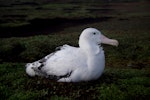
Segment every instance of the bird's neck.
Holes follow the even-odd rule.
[[[81,45],[79,42],[79,45],[82,50],[85,54],[87,58],[88,62],[87,60],[88,69],[90,76],[97,77],[95,76],[100,76],[104,69],[105,65],[105,58],[103,48],[98,46],[98,45],[90,43],[89,44],[86,40],[86,42],[82,41]]]
[[[80,40],[79,42],[79,46],[82,50],[87,56],[94,56],[100,53],[100,49],[101,50],[98,44],[93,43],[89,41]]]

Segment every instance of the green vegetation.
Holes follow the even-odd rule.
[[[1,11],[0,18],[0,27],[16,27],[31,24],[31,21],[35,19],[48,19],[59,18],[76,19],[93,18],[110,17],[114,17],[117,15],[116,14],[115,10],[119,10],[116,12],[118,13],[117,16],[136,16],[142,13],[142,15],[148,16],[150,14],[146,12],[148,11],[143,10],[143,5],[132,5],[135,6],[139,6],[135,9],[132,9],[127,7],[126,7],[127,9],[122,9],[121,6],[117,6],[121,4],[114,4],[115,1],[112,2],[108,0],[107,2],[101,2],[98,0],[93,1],[93,0],[91,2],[89,1],[85,3],[84,0],[79,0],[78,3],[71,0],[66,3],[62,2],[54,2],[46,0],[41,1],[41,0],[17,0],[8,0],[2,0],[1,2],[0,13]],[[131,2],[135,1],[133,0],[123,0],[122,1]],[[126,4],[122,6],[128,6],[131,7],[131,5],[127,3]],[[149,4],[145,5],[144,3],[144,9],[146,5],[148,9]],[[120,0],[116,0],[116,2],[121,1]],[[129,9],[131,9],[131,12],[127,12],[129,11]],[[124,14],[125,15],[120,15],[120,14]],[[138,1],[142,1],[144,0],[140,0]],[[97,3],[94,2],[96,1]],[[106,0],[102,0],[104,1]],[[142,11],[141,9],[142,7]]]
[[[60,100],[68,100],[77,99],[84,100],[88,99],[93,100],[93,99],[98,100],[96,99],[103,100],[128,100],[126,99],[134,100],[138,99],[139,100],[147,99],[149,97],[150,93],[150,81],[149,79],[150,75],[149,70],[141,69],[143,70],[133,69],[125,69],[111,68],[107,68],[102,76],[102,77],[95,81],[90,82],[72,83],[57,83],[40,77],[32,78],[27,77],[27,76],[24,71],[24,64],[10,63],[5,63],[0,65],[1,76],[0,81],[0,93],[1,99],[6,100],[17,100],[15,99],[27,100],[31,99],[34,100],[38,99],[38,100],[42,99],[45,100],[49,99]]]
[[[38,2],[30,2],[33,0],[26,0],[26,3],[22,0],[18,0],[18,4],[14,4],[17,0],[2,0],[0,11],[3,12],[0,16],[0,27],[16,27],[24,25],[30,24],[30,20],[33,20],[37,18],[42,19],[52,19],[57,17],[75,20],[81,20],[87,18],[100,19],[103,17],[111,17],[107,20],[96,21],[90,22],[86,22],[75,25],[68,25],[64,22],[63,30],[57,31],[53,31],[46,35],[43,34],[34,36],[26,37],[17,37],[1,38],[0,41],[0,98],[3,100],[59,100],[71,100],[73,99],[82,100],[144,100],[150,98],[150,41],[149,18],[150,14],[148,9],[149,5],[148,6],[149,2],[145,0],[139,0],[139,2],[113,3],[90,3],[69,3],[65,4],[61,2],[60,4],[55,2],[53,4],[47,3],[43,3],[47,0],[35,0]],[[38,77],[32,78],[27,76],[25,72],[25,63],[32,62],[41,58],[54,51],[56,47],[66,44],[78,46],[78,38],[82,30],[87,27],[94,27],[98,29],[107,36],[118,40],[120,44],[118,48],[110,46],[103,45],[105,51],[106,59],[106,66],[105,70],[103,74],[99,79],[95,81],[76,83],[58,83],[47,79],[42,77]],[[28,33],[19,33],[24,35]],[[20,5],[20,4],[24,2],[24,5]]]

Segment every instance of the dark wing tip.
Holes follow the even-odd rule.
[[[56,81],[62,78],[66,78],[71,76],[72,72],[72,71],[64,75],[59,76],[55,75],[48,75],[48,79],[52,80],[56,80]]]

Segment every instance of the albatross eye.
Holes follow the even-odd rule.
[[[94,35],[96,35],[95,31],[93,34]]]

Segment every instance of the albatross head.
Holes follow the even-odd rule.
[[[114,39],[110,39],[105,36],[98,30],[94,28],[88,28],[84,29],[80,36],[79,41],[79,46],[82,47],[84,46],[82,45],[88,45],[86,44],[95,45],[101,46],[101,43],[110,45],[114,46],[118,46],[119,44],[119,42],[118,41]]]

